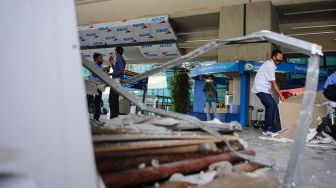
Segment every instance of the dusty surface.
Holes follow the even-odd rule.
[[[306,147],[305,150],[305,155],[303,159],[303,163],[300,170],[300,174],[298,182],[297,187],[304,188],[326,188],[335,187],[336,181],[336,149],[326,149]],[[247,128],[242,132],[238,133],[238,135],[244,138],[248,143],[250,149],[254,149],[258,155],[263,155],[265,156],[270,155],[276,159],[276,166],[273,170],[274,174],[279,177],[282,182],[286,169],[287,163],[289,156],[290,150],[292,143],[285,143],[259,139],[259,136],[262,136],[260,131],[253,128]]]
[[[316,148],[306,147],[302,165],[300,171],[297,187],[302,188],[326,188],[335,187],[336,181],[336,149]],[[276,165],[272,172],[282,181],[285,174],[288,160],[292,143],[287,141],[287,143],[274,141],[270,140],[261,139],[258,137],[262,136],[261,131],[253,128],[246,128],[241,132],[237,134],[247,141],[249,148],[255,150],[257,154],[263,157],[268,157],[270,156],[276,159]],[[108,118],[101,116],[103,121]]]

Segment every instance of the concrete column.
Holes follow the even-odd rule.
[[[237,5],[233,6],[230,6],[221,8],[220,13],[219,34],[219,38],[224,38],[224,39],[228,38],[239,37],[244,35],[244,5]],[[219,62],[228,61],[238,60],[242,57],[239,57],[237,51],[238,53],[239,50],[241,54],[246,54],[241,52],[245,50],[246,49],[241,46],[243,45],[231,45],[229,46],[225,46],[218,49],[218,60]]]
[[[275,9],[270,1],[266,1],[264,2],[250,3],[248,4],[225,7],[220,10],[219,38],[229,38],[241,36],[257,31],[264,30],[269,30],[277,32],[279,31],[279,21],[277,13]],[[272,49],[271,43],[261,43],[257,44],[252,44],[234,45],[226,46],[222,48],[218,49],[218,62],[228,61],[249,60],[264,60],[269,59]]]
[[[250,33],[262,30],[267,30],[279,32],[279,20],[277,12],[270,1],[266,1],[262,2],[250,3],[243,5],[224,7],[220,10],[219,38],[230,38],[243,36]],[[271,59],[270,58],[273,47],[271,43],[260,43],[256,44],[248,44],[224,46],[224,47],[218,49],[218,62],[235,61],[244,60],[255,61]],[[241,94],[240,77],[235,77],[233,80],[233,94],[234,98],[233,103],[239,106]],[[250,94],[250,105],[255,106],[256,109],[263,108],[263,106],[255,95],[256,94]],[[252,87],[253,83],[253,75],[249,86]],[[255,113],[253,112],[253,118]]]

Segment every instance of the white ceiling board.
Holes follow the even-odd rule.
[[[120,44],[138,43],[169,40],[174,41],[178,39],[176,37],[172,27],[169,22],[168,16],[154,16],[156,17],[143,18],[139,19],[125,20],[114,22],[86,25],[82,25],[78,27],[79,34],[79,38],[81,47]]]
[[[156,45],[136,46],[124,47],[124,53],[123,55],[126,60],[141,60],[139,61],[146,59],[167,59],[176,58],[181,56],[181,54],[176,44],[160,44]],[[111,56],[115,57],[115,48],[101,48],[99,49],[93,49],[81,50],[81,54],[85,57],[90,61],[93,61],[93,55],[94,53],[98,53],[102,54],[104,62],[108,62]]]
[[[125,47],[124,50],[125,48],[124,52],[125,56],[130,60],[133,60],[144,59],[144,57],[137,46],[133,46],[131,47]]]

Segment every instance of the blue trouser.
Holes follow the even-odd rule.
[[[211,102],[207,101],[205,102],[205,106],[207,121],[210,121],[211,120],[210,113],[210,107],[211,109],[214,114],[214,118],[215,118],[219,119],[217,114],[216,111],[217,107],[216,109],[216,102]]]
[[[264,130],[267,131],[276,132],[278,128],[276,128],[275,123],[277,121],[279,121],[279,112],[278,107],[276,102],[270,94],[262,92],[258,92],[260,93],[256,93],[257,97],[259,98],[261,102],[265,107],[265,126]]]

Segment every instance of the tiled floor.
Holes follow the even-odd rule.
[[[336,181],[336,149],[330,149],[316,148],[306,147],[302,165],[300,171],[300,175],[297,187],[308,188],[326,188],[335,187]],[[253,128],[247,128],[242,132],[237,134],[245,139],[248,143],[250,149],[254,149],[258,155],[265,157],[270,155],[276,159],[276,165],[273,170],[276,175],[282,180],[286,171],[287,164],[289,157],[290,150],[292,143],[287,143],[265,140],[260,139],[259,136],[262,136],[260,131]]]

